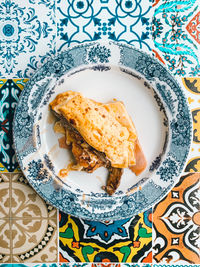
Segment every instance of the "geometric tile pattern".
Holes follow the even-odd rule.
[[[199,267],[199,265],[190,264],[184,265],[178,265],[176,264],[172,265],[164,264],[166,265],[158,264],[137,264],[119,263],[105,263],[107,262],[101,263],[73,263],[67,262],[69,263],[58,264],[54,263],[50,264],[46,263],[40,264],[27,264],[29,263],[23,264],[0,264],[1,267],[78,267],[76,266],[81,267],[181,267],[179,266],[186,267]]]
[[[57,262],[57,210],[43,200],[39,196],[30,186],[27,181],[21,173],[2,173],[0,176],[0,262],[9,262],[13,263],[22,262]]]
[[[57,36],[56,47],[58,51],[65,49],[70,46],[82,42],[100,40],[112,40],[131,44],[138,48],[141,48],[146,51],[151,51],[152,44],[151,31],[152,5],[152,0],[143,0],[139,1],[135,0],[130,0],[122,1],[114,0],[78,1],[68,0],[70,1],[59,0],[57,4],[57,11],[56,15],[57,19]]]
[[[54,263],[50,264],[46,263],[40,264],[31,264],[25,263],[27,264],[0,264],[1,267],[78,267],[76,266],[81,267],[158,267],[156,266],[160,267],[160,265],[155,266],[157,265],[145,264],[134,264],[120,263],[122,264],[116,263],[77,263],[68,263],[58,264]],[[188,265],[188,267],[192,267],[192,265]],[[197,265],[193,265],[193,267],[197,267]],[[174,265],[173,267],[179,267]],[[168,267],[167,264],[166,267]]]
[[[15,108],[19,98],[21,91],[28,80],[29,79],[18,79],[8,80],[4,79],[3,81],[1,78],[0,83],[0,125],[1,146],[0,151],[0,171],[3,172],[10,172],[17,171],[18,163],[17,163],[13,146],[12,133],[12,124],[14,113]]]
[[[185,171],[188,172],[200,172],[200,78],[192,78],[186,77],[188,78],[182,78],[181,83],[185,92],[190,108],[193,121],[193,140],[190,153],[189,156],[187,165]]]
[[[157,1],[154,6],[154,14],[152,22],[152,34],[154,42],[154,46],[153,50],[157,51],[160,57],[166,66],[174,75],[179,76],[195,76],[200,75],[200,62],[199,58],[200,44],[199,30],[200,22],[199,18],[200,10],[200,1],[198,0],[181,1],[175,0],[163,0],[161,1]]]
[[[30,78],[37,68],[46,61],[48,57],[55,56],[56,52],[64,49],[69,46],[82,42],[100,40],[114,40],[131,44],[146,51],[151,51],[152,44],[151,31],[152,5],[152,0],[140,0],[142,1],[132,0],[121,1],[115,0],[99,0],[93,1],[89,0],[73,1],[59,0],[55,1],[43,0],[39,1],[33,0],[0,0],[0,10],[1,14],[0,21],[0,78]]]
[[[56,34],[55,13],[55,1],[51,1],[43,0],[39,1],[31,0],[0,0],[0,59],[0,76],[7,78],[15,78],[20,77],[27,78],[34,72],[41,63],[45,61],[48,56],[55,54],[55,38]]]
[[[94,221],[81,220],[63,213],[59,213],[60,219],[59,237],[60,239],[60,262],[127,262],[148,263],[152,263],[152,212],[151,209],[132,218],[115,221],[98,222]]]
[[[0,145],[0,263],[14,263],[16,267],[36,266],[47,267],[55,267],[59,266],[68,267],[86,266],[91,267],[177,267],[181,265],[187,267],[199,267],[200,262],[199,257],[199,200],[198,185],[200,176],[200,149],[200,77],[199,53],[200,49],[200,0],[179,1],[175,0],[121,0],[22,0],[0,0]],[[12,137],[12,123],[15,107],[21,91],[32,74],[50,57],[70,46],[83,42],[97,40],[113,40],[130,44],[149,53],[153,53],[177,78],[184,77],[178,80],[185,91],[193,119],[193,141],[185,171],[198,174],[188,174],[182,177],[169,194],[154,207],[153,214],[151,210],[126,220],[99,222],[83,220],[61,213],[59,215],[59,232],[57,228],[57,210],[40,198],[30,186],[20,171],[14,153]],[[14,267],[10,264],[0,264],[0,267]],[[58,233],[60,245],[58,247]],[[154,224],[152,229],[152,219]],[[56,264],[60,260],[61,264]]]
[[[155,262],[164,263],[164,264],[168,263],[173,264],[177,262],[180,264],[187,263],[196,264],[200,264],[199,244],[200,236],[200,172],[195,174],[189,174],[182,176],[180,180],[167,196],[154,207],[153,218],[153,226],[154,230],[153,241],[154,253],[153,258]]]

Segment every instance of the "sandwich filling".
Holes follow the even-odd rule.
[[[146,167],[146,161],[139,143],[135,127],[122,102],[116,102],[104,104],[84,97],[79,92],[68,91],[58,95],[50,104],[51,109],[60,120],[59,124],[64,127],[65,136],[67,146],[70,146],[77,164],[70,169],[92,172],[98,168],[103,166],[107,168],[109,173],[107,184],[104,188],[111,196],[114,193],[119,185],[124,168],[130,168],[137,175],[141,173]]]

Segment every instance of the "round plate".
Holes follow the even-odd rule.
[[[148,55],[130,46],[113,42],[105,43],[94,42],[77,46],[60,53],[55,59],[51,59],[38,70],[26,85],[21,95],[15,114],[13,128],[14,141],[16,153],[20,166],[29,182],[44,199],[62,211],[78,217],[94,220],[115,220],[130,217],[149,208],[166,195],[178,179],[185,165],[191,142],[192,122],[186,99],[180,87],[177,82],[161,63]],[[70,150],[60,148],[58,141],[61,135],[53,131],[54,119],[49,108],[49,103],[54,99],[56,95],[67,90],[72,90],[80,92],[85,96],[97,101],[104,102],[119,100],[123,101],[136,127],[139,139],[148,162],[146,170],[138,177],[127,168],[122,177],[120,186],[114,196],[109,196],[100,188],[106,184],[107,170],[103,167],[90,174],[83,172],[72,171],[66,178],[62,179],[58,176],[59,170],[67,166],[71,158]]]

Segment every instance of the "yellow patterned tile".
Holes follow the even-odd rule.
[[[29,82],[29,79],[13,79],[13,82],[22,90],[26,84],[28,80]]]
[[[0,79],[0,88],[4,85],[7,80],[8,79]]]
[[[196,77],[194,78],[182,78],[182,82],[184,86],[190,93],[198,95],[200,94],[200,78],[196,78]]]

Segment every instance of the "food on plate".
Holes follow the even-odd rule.
[[[138,139],[137,133],[135,127],[122,102],[101,103],[85,97],[80,92],[68,91],[55,96],[57,97],[50,103],[50,108],[59,119],[59,120],[54,127],[55,130],[65,133],[66,141],[66,145],[71,147],[76,163],[69,166],[71,170],[85,171],[90,173],[98,168],[103,166],[107,168],[109,172],[106,186],[104,188],[107,193],[111,195],[115,192],[119,185],[124,168],[130,168],[138,176],[146,167],[146,160]]]

